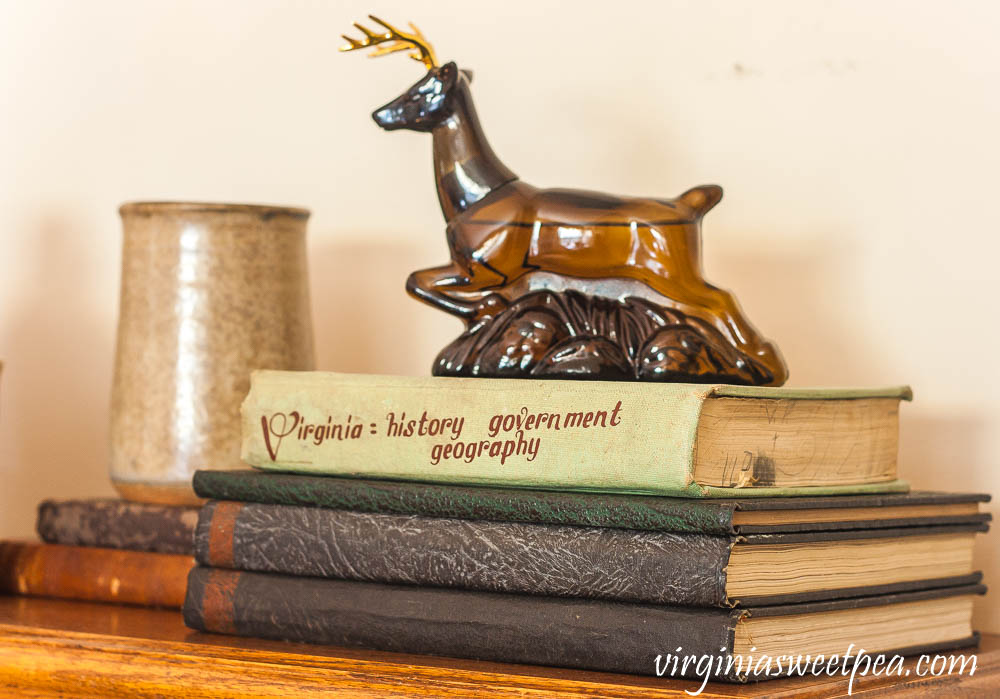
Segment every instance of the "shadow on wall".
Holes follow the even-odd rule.
[[[414,270],[447,262],[443,240],[421,244],[391,240],[349,240],[334,243],[335,236],[322,238],[310,251],[310,270],[318,368],[339,371],[427,375],[437,353],[461,332],[462,323],[411,298],[404,291],[405,278]],[[816,242],[806,245],[800,242],[796,250],[725,251],[705,261],[706,277],[716,285],[735,291],[753,324],[781,347],[791,371],[792,385],[859,385],[885,383],[890,362],[871,341],[866,343],[850,312],[853,274],[849,252]]]
[[[28,536],[33,530],[36,505],[45,498],[99,496],[112,494],[108,473],[107,438],[114,328],[92,312],[101,305],[91,297],[97,284],[95,267],[86,263],[91,257],[92,231],[82,230],[74,220],[46,219],[27,232],[36,244],[24,261],[24,295],[6,326],[0,332],[5,339],[3,388],[4,410],[0,428],[0,441],[11,460],[4,464],[3,506],[0,510],[0,530],[7,536]]]
[[[975,482],[982,483],[987,480],[987,446],[991,425],[980,415],[942,414],[925,411],[917,412],[916,406],[903,405],[901,423],[900,468],[915,488],[932,488],[952,490],[970,490]]]
[[[790,385],[879,385],[916,380],[899,375],[891,357],[865,335],[866,327],[850,313],[857,303],[878,302],[862,298],[848,249],[826,247],[820,240],[806,244],[798,241],[796,250],[778,249],[740,254],[727,250],[706,261],[706,276],[715,284],[735,291],[749,317],[762,333],[778,343],[790,368]],[[994,478],[987,465],[993,460],[987,453],[990,427],[982,415],[943,413],[922,402],[918,385],[914,405],[905,404],[901,407],[899,473],[915,489],[978,492]],[[1000,533],[992,532],[977,536],[974,563],[977,570],[983,570],[986,583],[1000,581],[1000,560],[996,555]],[[977,601],[975,623],[978,628],[1000,629],[1000,605],[996,604],[997,592],[991,592],[987,599]],[[988,503],[983,510],[997,513],[997,503]]]
[[[317,369],[348,372],[413,375],[429,375],[435,356],[446,344],[459,335],[463,328],[461,321],[411,298],[405,291],[405,280],[412,271],[448,261],[443,241],[420,245],[387,240],[332,242],[328,237],[310,249],[310,276],[316,347]]]
[[[734,292],[752,322],[764,336],[777,343],[790,369],[789,386],[881,385],[891,381],[893,369],[891,358],[883,354],[877,344],[864,336],[865,328],[850,312],[855,303],[862,303],[849,250],[814,239],[797,240],[794,249],[783,248],[778,242],[768,241],[766,250],[722,250],[705,261],[706,277],[713,283]],[[723,245],[709,241],[709,252]],[[711,234],[710,230],[703,233],[706,241]]]
[[[951,491],[981,491],[983,487],[974,485],[990,482],[987,453],[990,427],[981,415],[952,415],[930,413],[914,414],[904,405],[902,410],[899,461],[901,474],[916,489],[931,489]],[[983,571],[985,584],[993,586],[987,598],[977,601],[974,621],[977,628],[1000,628],[1000,594],[995,587],[1000,579],[1000,559],[996,555],[1000,533],[992,531],[984,535],[977,536],[974,560],[975,569]],[[996,501],[983,505],[983,509],[998,516]]]

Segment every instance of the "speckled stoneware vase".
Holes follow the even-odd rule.
[[[305,234],[308,210],[281,207],[191,203],[127,203],[120,208],[124,231],[120,309],[111,411],[111,479],[122,497],[135,501],[176,504],[197,502],[189,481],[196,470],[240,468],[240,405],[249,390],[249,373],[257,368],[301,370],[314,369],[313,338],[308,291]]]

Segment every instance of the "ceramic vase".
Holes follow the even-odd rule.
[[[314,358],[305,243],[308,210],[281,207],[192,203],[128,203],[119,208],[124,230],[119,321],[112,393],[110,470],[113,484],[125,499],[154,503],[177,504],[198,502],[190,484],[194,470],[243,468],[240,458],[240,406],[248,391],[250,374],[255,369],[313,370]]]

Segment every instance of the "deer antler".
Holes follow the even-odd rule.
[[[369,15],[370,19],[388,30],[383,34],[378,34],[371,31],[360,23],[354,23],[355,27],[363,33],[365,38],[358,40],[346,35],[341,36],[350,43],[341,47],[340,51],[349,51],[373,47],[378,47],[368,56],[373,58],[404,50],[415,49],[410,55],[412,59],[422,62],[428,70],[432,69],[437,66],[436,58],[432,47],[413,23],[409,23],[412,33],[403,32],[373,15]],[[391,41],[393,43],[386,45],[381,45]]]

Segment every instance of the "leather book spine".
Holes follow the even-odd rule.
[[[198,507],[154,505],[110,499],[60,501],[46,500],[39,505],[36,529],[41,539],[49,543],[189,555],[193,553],[193,536],[198,514]]]
[[[656,675],[656,656],[671,654],[680,646],[687,653],[716,656],[722,648],[732,648],[735,624],[746,611],[648,606],[589,600],[526,596],[285,576],[197,567],[191,572],[183,618],[189,627],[203,631],[286,640],[513,663],[556,666],[623,673]]]
[[[245,470],[218,471],[202,470],[195,473],[193,483],[196,494],[201,498],[287,505],[297,505],[380,513],[465,519],[692,533],[726,536],[733,534],[732,516],[737,504],[730,502],[644,496],[480,487],[273,473]]]
[[[725,571],[733,540],[703,535],[477,521],[366,513],[327,509],[215,501],[203,507],[196,533],[196,558],[203,565],[264,572],[398,584],[439,586],[498,592],[614,600],[653,604],[726,606]]]
[[[28,595],[173,608],[181,608],[184,599],[186,578],[195,561],[190,556],[24,542],[0,541],[0,593]]]

